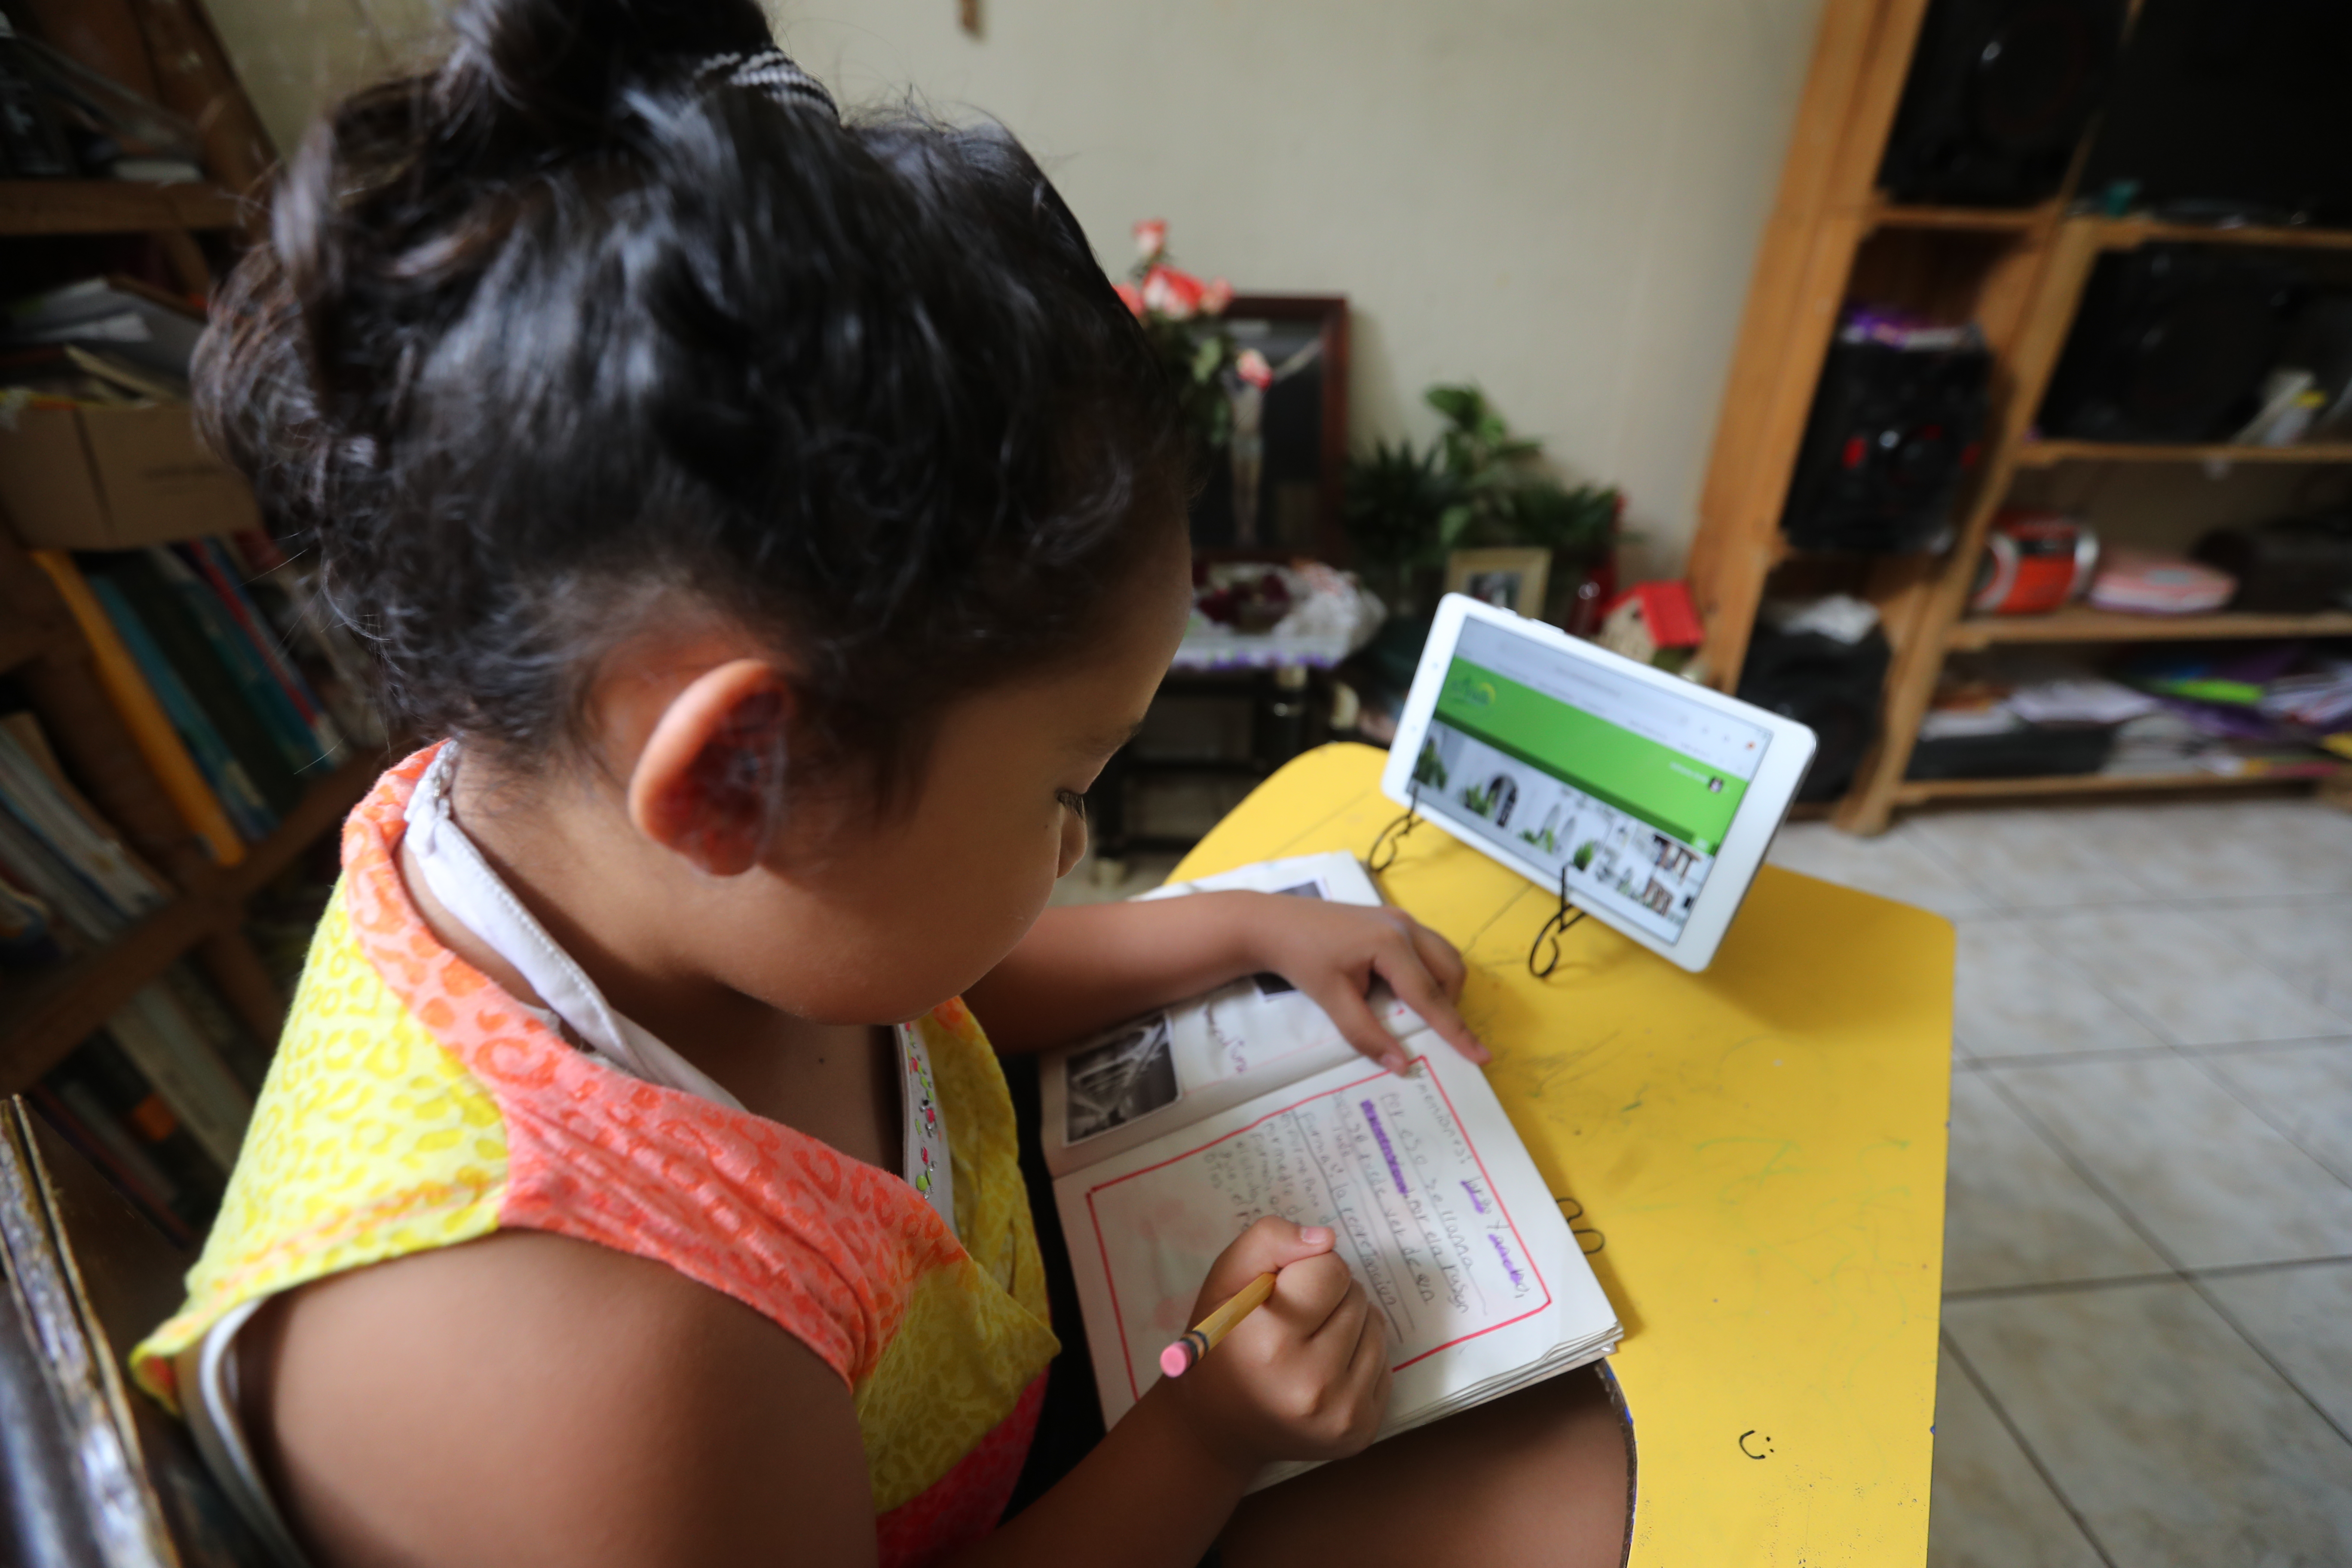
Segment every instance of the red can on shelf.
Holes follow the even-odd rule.
[[[2008,508],[1994,519],[1969,605],[1974,612],[2014,615],[2051,613],[2062,608],[2088,587],[2098,561],[2097,537],[2081,520],[2055,511]]]

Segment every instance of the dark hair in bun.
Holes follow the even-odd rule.
[[[709,58],[773,47],[754,0],[460,0],[452,50],[437,71],[358,92],[313,130],[277,190],[271,241],[247,254],[225,289],[197,363],[199,409],[210,439],[252,478],[273,528],[318,557],[333,605],[378,651],[389,706],[423,732],[478,736],[527,763],[572,737],[593,671],[655,589],[687,589],[778,642],[803,668],[802,710],[829,751],[878,763],[886,784],[940,702],[1060,657],[1097,627],[1104,599],[1181,511],[1184,457],[1168,387],[1071,215],[1030,156],[1001,128],[954,129],[909,113],[841,123],[821,99],[708,82]]]

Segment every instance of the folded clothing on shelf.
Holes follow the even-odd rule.
[[[2095,607],[2117,612],[2153,615],[2189,615],[2216,611],[2227,605],[2236,592],[2236,581],[2228,573],[2182,557],[2120,548],[2110,551],[2093,582],[2088,598]]]

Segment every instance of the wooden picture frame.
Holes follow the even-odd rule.
[[[1461,550],[1452,552],[1447,558],[1445,586],[1448,593],[1458,593],[1531,619],[1542,619],[1553,552],[1537,546]]]
[[[1236,476],[1244,472],[1250,455],[1236,446],[1212,455],[1205,481],[1192,505],[1192,536],[1196,558],[1286,560],[1306,556],[1344,565],[1348,553],[1341,509],[1348,442],[1349,312],[1345,295],[1236,295],[1219,320],[1240,350],[1256,348],[1268,359],[1278,379],[1265,394],[1255,507],[1235,508]]]

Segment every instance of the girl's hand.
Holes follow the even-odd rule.
[[[1219,1256],[1202,1288],[1190,1321],[1198,1321],[1261,1273],[1276,1273],[1274,1293],[1185,1373],[1158,1385],[1207,1449],[1245,1474],[1277,1459],[1336,1459],[1360,1451],[1371,1442],[1387,1406],[1391,1375],[1385,1323],[1332,1248],[1334,1233],[1268,1216],[1256,1222]]]
[[[1253,946],[1261,968],[1278,973],[1323,1008],[1357,1050],[1398,1073],[1408,1064],[1404,1052],[1365,1000],[1376,976],[1467,1059],[1484,1066],[1491,1056],[1464,1023],[1454,1003],[1461,993],[1466,968],[1453,944],[1399,909],[1365,907],[1277,895],[1252,894]]]

